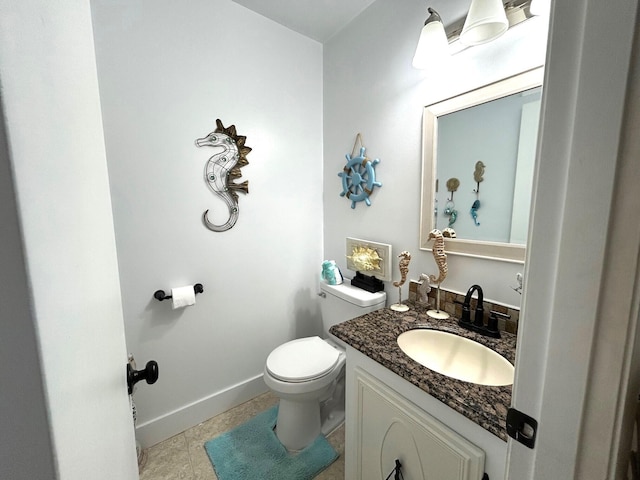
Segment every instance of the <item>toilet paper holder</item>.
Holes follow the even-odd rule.
[[[153,297],[159,301],[167,300],[172,298],[172,295],[166,295],[164,290],[158,290],[154,292],[154,293]],[[193,286],[195,294],[203,293],[203,285],[199,283],[197,283]]]

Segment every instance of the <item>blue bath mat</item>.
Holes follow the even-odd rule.
[[[297,453],[289,453],[277,438],[273,430],[277,417],[277,406],[259,414],[247,422],[205,443],[204,447],[212,463],[219,480],[310,480],[332,463],[339,456],[324,437],[320,434],[308,447]]]

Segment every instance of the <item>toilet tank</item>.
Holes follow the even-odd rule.
[[[386,297],[386,292],[382,292],[372,293],[345,283],[338,285],[332,285],[322,282],[320,285],[321,292],[320,294],[321,298],[320,305],[324,331],[326,336],[331,326],[379,309],[385,307]]]

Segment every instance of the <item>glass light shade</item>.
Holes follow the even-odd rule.
[[[460,37],[460,42],[467,46],[471,46],[478,45],[489,42],[497,38],[507,31],[509,24],[502,1],[503,0],[472,0]]]
[[[444,27],[441,21],[427,21],[421,31],[417,47],[414,55],[412,64],[414,68],[421,69],[425,69],[431,63],[449,55],[449,46]]]
[[[550,13],[551,0],[532,0],[530,7],[530,13],[535,16],[542,15],[546,15]]]

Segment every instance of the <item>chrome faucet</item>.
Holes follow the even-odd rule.
[[[489,323],[486,327],[484,321],[483,294],[482,288],[479,285],[475,284],[471,286],[466,294],[464,302],[462,306],[462,315],[458,323],[458,325],[462,327],[490,337],[500,338],[500,333],[497,326],[497,318],[492,314]],[[470,304],[472,296],[475,291],[478,297],[474,320],[475,321],[471,322],[471,308]]]

